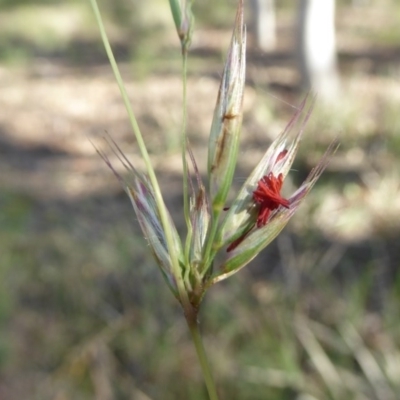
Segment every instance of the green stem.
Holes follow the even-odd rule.
[[[171,262],[178,289],[180,301],[184,307],[188,307],[190,304],[184,283],[177,253],[175,249],[167,211],[161,192],[144,140],[133,112],[125,86],[117,64],[108,39],[98,5],[96,0],[90,0],[95,16],[106,52],[123,100],[129,117],[130,122],[138,144],[139,149],[144,160],[147,172],[152,185],[162,225],[165,233],[168,250],[171,258]]]
[[[183,106],[182,124],[181,131],[181,146],[183,170],[183,193],[184,215],[188,230],[190,227],[189,205],[188,182],[189,177],[188,172],[188,168],[186,154],[187,156],[187,148],[188,144],[187,140],[187,52],[184,52],[182,58],[182,78],[183,86],[182,88]]]
[[[216,237],[219,226],[219,219],[221,215],[221,211],[223,206],[217,206],[213,205],[212,215],[212,219],[207,233],[207,237],[203,252],[202,263],[200,271],[202,278],[207,274],[212,266],[212,261],[219,250],[220,250],[221,246],[220,240],[216,240]]]
[[[207,357],[203,343],[199,328],[199,324],[197,318],[197,313],[189,315],[185,313],[186,320],[191,334],[192,340],[195,346],[197,354],[201,367],[203,375],[209,396],[209,400],[218,400],[218,396],[214,380],[212,375],[210,366]]]

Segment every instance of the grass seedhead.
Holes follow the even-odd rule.
[[[221,81],[210,133],[208,152],[208,166],[209,192],[215,217],[222,209],[231,186],[236,165],[242,121],[242,108],[245,80],[245,73],[246,59],[245,55],[246,45],[246,31],[243,20],[243,1],[240,1],[238,8],[234,29],[228,54]]]
[[[209,139],[208,152],[208,183],[204,185],[190,147],[186,131],[186,79],[187,55],[193,24],[190,1],[170,0],[171,9],[182,47],[183,73],[182,161],[183,165],[183,211],[187,228],[187,235],[183,245],[164,202],[154,170],[144,141],[131,108],[123,82],[106,36],[96,1],[91,0],[99,25],[107,53],[122,94],[145,166],[145,172],[139,173],[124,155],[115,143],[109,140],[110,146],[128,172],[128,179],[121,177],[113,167],[105,154],[98,150],[99,154],[121,182],[131,201],[138,220],[151,251],[171,290],[181,305],[197,351],[205,380],[211,400],[217,400],[217,394],[198,329],[198,310],[207,288],[235,273],[246,265],[280,233],[327,165],[330,157],[337,148],[337,142],[333,143],[302,185],[290,198],[284,198],[279,192],[295,158],[303,131],[312,109],[312,103],[305,113],[307,97],[302,103],[286,128],[272,144],[239,191],[232,204],[227,207],[226,200],[231,187],[237,162],[240,134],[242,125],[246,62],[246,32],[243,13],[243,0],[239,0],[233,33],[218,93]],[[216,256],[224,255],[224,261],[214,270]],[[195,178],[190,175],[187,155],[189,155]],[[220,216],[228,209],[224,218]]]

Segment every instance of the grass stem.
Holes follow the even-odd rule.
[[[181,137],[181,151],[183,170],[183,193],[184,217],[186,222],[188,233],[192,232],[191,231],[191,226],[189,206],[188,179],[190,179],[189,174],[187,160],[187,148],[188,144],[187,133],[187,52],[183,52],[182,57],[182,84],[183,82],[182,91],[182,103],[183,112],[182,116]],[[185,254],[187,263],[189,260],[188,252],[189,250],[187,247],[190,243],[190,236],[187,240]]]
[[[195,346],[198,358],[201,366],[202,372],[209,396],[209,400],[218,400],[218,396],[214,380],[211,371],[210,365],[206,354],[201,335],[199,328],[199,324],[197,318],[197,312],[194,318],[189,317],[185,313],[187,323],[191,334],[192,340]]]
[[[145,163],[147,173],[151,182],[154,192],[155,199],[157,203],[161,221],[165,234],[168,249],[171,259],[172,268],[173,268],[179,294],[179,298],[184,308],[190,305],[187,293],[185,287],[177,254],[174,247],[171,230],[169,225],[169,221],[166,208],[156,176],[142,135],[132,109],[124,83],[109,42],[99,8],[96,0],[90,0],[99,29],[101,36],[109,61],[117,82],[134,133],[142,156]]]

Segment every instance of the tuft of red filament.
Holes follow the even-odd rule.
[[[253,199],[255,203],[259,205],[258,215],[256,222],[256,227],[259,228],[266,225],[271,212],[281,206],[288,208],[290,207],[290,202],[279,194],[283,184],[283,175],[279,174],[277,178],[271,171],[270,173],[259,180],[256,188],[253,193]],[[253,227],[246,232],[228,246],[227,251],[230,252],[239,245],[253,228]]]
[[[259,207],[258,215],[256,224],[258,228],[264,226],[267,222],[271,212],[281,206],[289,208],[290,204],[288,200],[284,198],[280,195],[280,191],[282,187],[283,183],[283,175],[279,174],[276,178],[272,172],[260,179],[260,180],[256,189],[253,193],[253,198],[255,202]]]

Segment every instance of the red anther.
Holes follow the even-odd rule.
[[[256,227],[259,228],[267,224],[271,212],[281,206],[288,208],[290,207],[290,202],[279,194],[283,184],[283,175],[279,174],[276,178],[272,172],[259,180],[257,188],[253,191],[253,199],[259,206],[258,214],[256,222]],[[227,251],[229,252],[236,248],[247,236],[253,228],[252,227],[234,241],[227,247]],[[281,157],[282,152],[277,158]]]
[[[288,200],[284,198],[280,195],[280,191],[283,184],[283,175],[279,174],[276,178],[272,172],[271,172],[260,180],[256,189],[253,193],[253,198],[256,203],[259,204],[259,210],[256,224],[258,228],[264,226],[267,222],[271,212],[281,206],[289,208],[290,204]],[[277,157],[279,158],[283,152]]]

